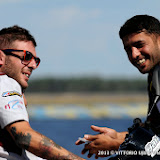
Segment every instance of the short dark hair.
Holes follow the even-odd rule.
[[[120,27],[119,35],[121,39],[125,36],[133,33],[138,33],[143,31],[144,29],[147,33],[160,35],[160,21],[154,17],[153,16],[145,15],[137,15],[127,20],[121,28]]]
[[[12,46],[14,41],[18,40],[21,41],[31,41],[33,44],[35,48],[37,46],[36,42],[34,38],[30,33],[29,31],[23,28],[18,26],[19,25],[14,25],[14,26],[6,28],[4,28],[1,30],[0,31],[0,49],[8,48]]]

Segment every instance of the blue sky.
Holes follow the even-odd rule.
[[[58,77],[93,76],[97,76],[109,78],[118,76],[125,77],[145,77],[141,75],[137,69],[132,66],[129,62],[118,35],[119,29],[128,18],[138,14],[148,14],[160,19],[160,0],[133,0],[135,1],[128,0],[0,0],[0,28],[7,27],[17,24],[19,26],[27,28],[35,38],[38,44],[37,49],[37,54],[41,59],[42,61],[38,69],[34,71],[32,78],[48,76]]]

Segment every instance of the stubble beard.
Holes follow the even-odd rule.
[[[10,59],[6,57],[5,65],[2,67],[3,72],[9,77],[12,78],[18,82],[22,88],[22,90],[26,88],[28,87],[24,87],[21,82],[20,79],[20,72],[17,68],[16,65],[14,68],[15,63],[13,63]]]

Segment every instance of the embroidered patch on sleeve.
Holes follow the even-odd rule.
[[[14,96],[15,95],[22,97],[22,94],[18,93],[20,92],[14,91],[6,91],[8,92],[3,92],[2,95],[2,97]]]
[[[10,101],[6,106],[5,104],[5,109],[10,109],[8,110],[12,109],[16,110],[17,109],[23,109],[23,107],[24,105],[22,101],[18,100],[14,100]]]

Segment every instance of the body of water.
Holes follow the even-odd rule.
[[[83,144],[79,146],[75,145],[75,141],[79,138],[77,137],[83,137],[84,134],[96,134],[96,132],[93,132],[90,127],[93,124],[99,126],[106,126],[114,129],[118,131],[126,131],[128,127],[129,127],[132,125],[133,119],[106,119],[102,118],[104,119],[75,119],[71,120],[61,119],[54,119],[42,121],[43,120],[31,120],[30,123],[33,129],[34,129],[48,137],[52,139],[53,141],[62,146],[68,150],[84,158],[87,158],[87,155],[82,155],[81,153],[81,149],[82,151],[84,145]],[[94,159],[94,158],[95,157],[91,158]]]

